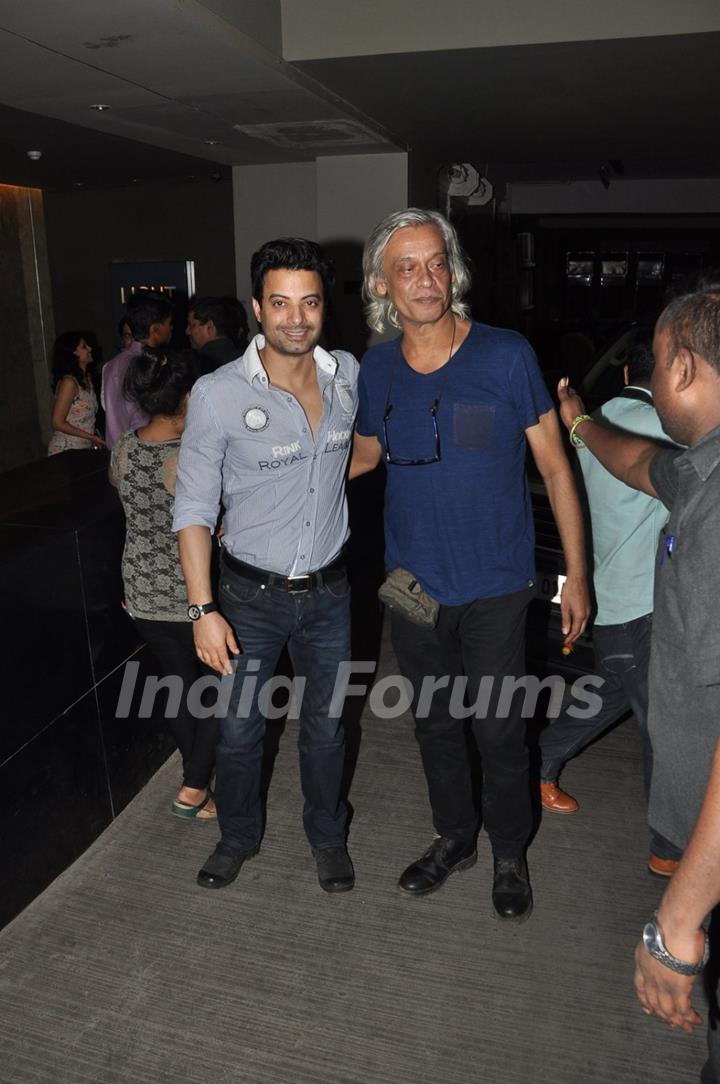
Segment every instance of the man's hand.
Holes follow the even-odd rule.
[[[567,642],[574,642],[585,630],[591,611],[591,606],[589,592],[585,576],[577,577],[568,576],[562,587],[560,604],[561,612],[562,630]]]
[[[200,660],[221,674],[230,676],[233,672],[228,652],[238,655],[240,651],[232,629],[226,620],[218,613],[204,614],[193,625],[193,635],[197,655]]]
[[[649,955],[642,941],[635,949],[635,959],[636,967],[634,981],[635,990],[645,1013],[649,1015],[655,1014],[672,1027],[678,1027],[689,1033],[702,1021],[692,1005],[690,997],[696,977],[681,975],[671,970]],[[702,944],[695,955],[699,957],[702,953]],[[698,937],[701,943],[703,939],[702,933],[698,931]]]
[[[557,392],[559,403],[559,411],[562,422],[569,431],[575,418],[579,415],[585,413],[585,408],[582,400],[573,387],[570,387],[568,377],[563,377],[558,384]]]

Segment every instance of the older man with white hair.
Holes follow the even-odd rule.
[[[401,330],[400,338],[371,347],[361,363],[359,412],[350,477],[363,473],[384,460],[388,473],[385,512],[387,569],[403,569],[438,606],[436,624],[423,627],[394,611],[391,635],[401,671],[413,686],[416,731],[428,786],[436,837],[427,851],[403,872],[398,885],[406,894],[422,895],[440,887],[450,874],[475,863],[477,821],[464,725],[453,705],[454,678],[467,677],[466,703],[473,706],[472,728],[483,762],[483,819],[494,854],[493,903],[499,918],[521,920],[530,916],[532,901],[525,852],[532,825],[525,722],[517,695],[506,712],[497,708],[503,678],[523,675],[525,613],[535,590],[533,522],[525,472],[526,444],[530,444],[556,516],[568,567],[562,602],[563,632],[572,641],[584,630],[589,610],[580,508],[555,413],[531,347],[521,335],[469,320],[465,297],[471,280],[453,227],[439,213],[411,208],[388,216],[371,234],[364,252],[364,291],[369,325],[380,332],[389,324]],[[417,701],[426,677],[438,676],[430,706]]]

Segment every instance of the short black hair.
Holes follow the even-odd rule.
[[[175,416],[179,413],[184,396],[189,392],[199,375],[197,360],[191,352],[180,353],[160,348],[145,347],[141,353],[132,359],[125,376],[123,390],[126,398],[137,403],[148,417],[162,416]]]
[[[643,337],[634,344],[627,354],[627,362],[629,382],[633,384],[649,385],[655,365],[655,360],[653,352],[651,339]]]
[[[168,317],[172,316],[172,304],[165,296],[147,291],[140,291],[129,298],[124,319],[128,325],[136,341],[142,341],[149,336],[151,326],[155,323],[163,323]]]
[[[327,304],[335,279],[333,262],[323,252],[318,243],[300,238],[282,238],[264,243],[260,249],[253,254],[250,267],[253,299],[262,302],[265,275],[272,270],[310,271],[317,272],[321,278],[323,289],[323,301]]]
[[[193,314],[201,324],[205,324],[212,320],[219,334],[228,338],[236,345],[243,347],[247,345],[248,329],[247,315],[243,305],[237,298],[229,297],[204,296],[191,298],[187,306],[188,314]]]
[[[669,333],[670,347],[670,360],[672,360],[683,347],[701,356],[720,374],[720,291],[706,290],[680,296],[672,300],[662,313],[657,323],[657,331]]]

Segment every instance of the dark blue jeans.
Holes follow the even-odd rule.
[[[216,800],[223,845],[240,853],[256,847],[264,828],[260,792],[265,720],[257,700],[265,684],[272,678],[283,647],[287,644],[296,680],[306,678],[299,711],[299,750],[301,782],[304,799],[303,825],[311,846],[321,848],[344,844],[347,812],[341,794],[344,760],[344,732],[340,715],[331,715],[330,708],[339,664],[350,659],[349,585],[346,578],[310,591],[291,593],[279,587],[266,587],[223,566],[221,573],[220,602],[222,612],[232,626],[243,652],[237,665],[228,715],[221,723],[221,737],[216,753]],[[287,694],[277,694],[276,703],[287,700]]]
[[[647,727],[648,701],[648,676],[652,623],[652,613],[626,623],[594,626],[593,633],[596,672],[605,682],[598,692],[602,699],[602,708],[595,717],[586,719],[573,718],[564,711],[543,732],[539,740],[542,759],[541,775],[542,781],[555,781],[567,760],[576,755],[593,740],[630,712],[635,716],[642,735],[645,797],[648,798],[652,773],[653,754]],[[651,829],[650,850],[660,858],[678,859],[682,853],[676,846]]]

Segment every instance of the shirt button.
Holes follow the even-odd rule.
[[[306,526],[310,527],[311,523],[310,521],[306,521]]]
[[[311,494],[315,492],[315,489],[311,487],[309,490],[309,491]]]
[[[305,427],[303,427],[302,431],[303,433],[307,433],[307,428]]]
[[[303,560],[305,559],[305,555],[303,554],[301,554],[300,557],[301,560]]]

